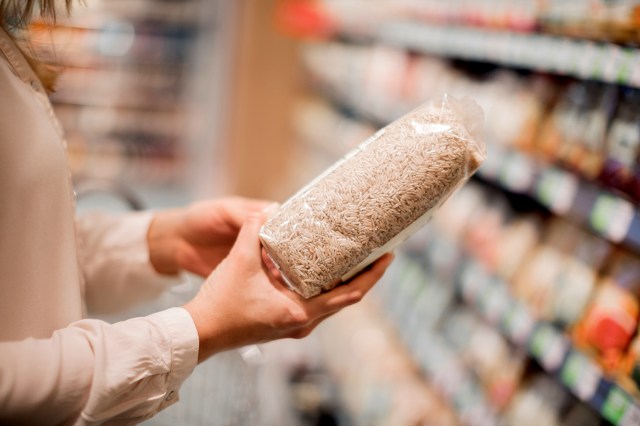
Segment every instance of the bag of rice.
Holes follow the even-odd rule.
[[[390,251],[428,222],[436,209],[467,179],[477,170],[486,157],[486,149],[482,140],[483,112],[475,102],[468,100],[458,100],[446,95],[440,102],[425,104],[380,130],[286,201],[262,227],[260,237],[265,250],[291,288],[306,298],[312,297],[349,279],[384,254]]]

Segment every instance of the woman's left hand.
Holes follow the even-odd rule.
[[[204,277],[208,276],[229,253],[246,218],[253,213],[260,211],[273,204],[267,201],[233,197],[195,203],[185,208],[158,212],[151,223],[147,237],[150,261],[157,272],[168,275],[177,273],[183,270],[197,274]]]

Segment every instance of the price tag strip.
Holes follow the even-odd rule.
[[[494,325],[500,322],[504,317],[508,307],[512,300],[504,283],[500,280],[494,277],[489,280],[490,284],[486,286],[486,289],[483,293],[480,302],[480,310],[487,321]]]
[[[459,283],[461,293],[465,301],[471,304],[475,304],[477,299],[485,290],[490,278],[483,265],[473,260],[466,261]]]
[[[497,179],[493,178],[490,172],[482,175],[487,179],[492,180],[508,190],[519,193],[530,194],[554,213],[562,216],[571,215],[573,219],[582,222],[587,221],[591,228],[607,239],[615,243],[624,243],[633,248],[640,244],[640,238],[630,232],[638,232],[632,226],[634,219],[638,220],[639,215],[634,205],[625,199],[611,193],[599,190],[592,185],[583,185],[584,181],[574,174],[555,167],[543,167],[535,163],[533,159],[522,153],[502,151],[499,161],[501,165],[493,164],[493,168],[499,167],[499,173]],[[585,195],[590,191],[595,199],[593,203],[589,200],[588,205],[576,204],[580,194]]]
[[[609,392],[601,410],[602,416],[614,424],[618,425],[622,424],[622,420],[625,416],[627,409],[632,406],[629,396],[617,386],[613,386]]]
[[[634,87],[640,87],[640,52],[635,49],[630,53],[631,58],[630,62],[632,63],[630,67],[631,71],[628,80],[629,84]]]
[[[509,338],[515,343],[520,346],[524,345],[529,340],[535,326],[535,321],[531,316],[526,308],[521,304],[512,299],[511,303],[504,316],[502,322],[502,326]]]
[[[610,82],[617,82],[634,87],[640,86],[640,67],[634,66],[639,49],[631,48],[621,54],[621,48],[613,44],[571,39],[567,37],[553,36],[542,34],[523,34],[501,30],[483,29],[464,26],[452,26],[432,25],[422,22],[397,21],[381,25],[370,35],[378,40],[416,51],[462,59],[473,60],[518,67]]]
[[[547,168],[541,175],[537,183],[535,190],[536,195],[540,202],[550,209],[553,212],[560,215],[566,215],[569,211],[574,201],[578,191],[579,185],[578,178],[574,175],[565,171],[555,168]]]
[[[562,365],[565,356],[569,348],[569,344],[567,340],[560,331],[556,330],[553,326],[546,324],[539,324],[537,328],[534,332],[530,344],[530,351],[540,362],[546,370],[552,372],[558,370]]]
[[[585,356],[579,352],[571,351],[561,370],[561,378],[564,384],[570,388],[578,398],[585,402],[590,402],[594,397],[599,383],[602,378],[602,374],[601,369]]]
[[[640,425],[640,406],[636,405],[637,404],[633,404],[628,406],[619,424],[621,426],[629,426]]]
[[[514,151],[508,155],[502,165],[502,169],[500,173],[500,183],[506,188],[518,193],[527,193],[532,188],[536,175],[536,168],[534,162],[530,157]]]
[[[590,224],[593,229],[611,241],[617,243],[622,242],[626,237],[635,214],[635,210],[632,204],[621,198],[608,194],[601,194],[597,199],[591,211],[590,219]]]

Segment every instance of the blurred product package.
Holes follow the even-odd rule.
[[[573,334],[577,344],[591,351],[606,371],[611,372],[618,372],[622,367],[623,359],[636,332],[640,313],[640,261],[637,256],[626,252],[618,252],[602,277],[590,304],[584,316],[576,326]]]

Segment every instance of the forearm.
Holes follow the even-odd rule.
[[[29,339],[19,342],[4,342],[0,344],[0,424],[11,423],[47,424],[100,422],[116,417],[124,421],[137,422],[149,417],[177,400],[179,386],[195,367],[198,350],[198,337],[191,318],[183,309],[175,308],[160,313],[111,325],[95,320],[79,321],[64,329],[56,331],[50,339],[41,340]]]
[[[90,393],[95,357],[81,329],[71,328],[62,333],[55,333],[50,339],[42,340],[29,339],[18,342],[0,342],[0,418],[0,424],[45,424],[62,424],[79,417]]]

